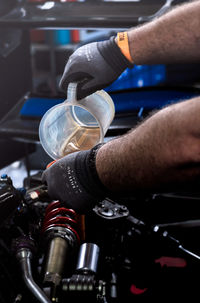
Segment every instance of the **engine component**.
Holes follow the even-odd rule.
[[[124,205],[120,205],[116,203],[111,200],[107,199],[105,199],[95,206],[93,210],[97,215],[103,218],[112,220],[121,218],[126,217],[129,215],[129,211],[127,207]]]
[[[51,202],[51,201],[47,193],[47,190],[43,187],[45,186],[38,186],[37,188],[30,190],[27,191],[25,197],[26,203],[29,205],[38,201],[46,201],[44,202],[48,201]]]
[[[92,243],[83,243],[80,247],[76,269],[76,273],[70,278],[62,280],[62,288],[64,292],[68,292],[68,294],[74,296],[74,298],[84,298],[92,302],[96,301],[99,302],[106,302],[105,293],[106,295],[106,283],[101,280],[97,280],[96,277],[99,254],[100,249],[96,244]]]
[[[63,269],[67,258],[70,252],[76,247],[80,240],[79,235],[77,231],[77,227],[76,214],[74,210],[62,207],[60,201],[54,201],[49,204],[46,210],[42,231],[43,237],[47,244],[47,249],[45,266],[44,271],[44,284],[54,284],[54,286],[58,286],[61,280]]]
[[[31,265],[31,261],[33,253],[35,250],[35,246],[34,241],[30,238],[25,236],[21,236],[23,237],[18,238],[13,241],[13,250],[15,253],[16,257],[20,264],[22,271],[24,281],[27,286],[36,298],[42,303],[49,303],[51,302],[47,296],[46,295],[35,282],[33,279],[32,274]]]
[[[80,248],[79,253],[77,265],[76,269],[78,272],[82,272],[86,273],[90,272],[91,273],[96,273],[97,269],[98,260],[99,254],[99,248],[96,244],[90,243],[83,243]]]
[[[19,205],[22,199],[20,191],[19,191],[13,186],[11,178],[5,174],[2,174],[0,178],[0,221],[1,223],[7,218],[13,214],[13,213]]]

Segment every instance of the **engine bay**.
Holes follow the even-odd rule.
[[[196,277],[199,271],[199,263],[200,257],[198,239],[200,224],[198,217],[198,206],[199,196],[198,192],[187,193],[170,193],[162,194],[156,193],[147,197],[134,197],[118,201],[107,199],[103,200],[85,215],[78,215],[73,209],[68,209],[58,201],[53,201],[49,198],[46,186],[41,183],[41,171],[35,175],[30,177],[28,189],[21,188],[17,189],[13,186],[11,178],[5,174],[0,177],[0,206],[1,210],[0,243],[0,265],[1,269],[0,282],[0,302],[76,302],[80,301],[95,302],[131,302],[151,298],[155,300],[171,299],[176,298],[198,298],[198,281]]]

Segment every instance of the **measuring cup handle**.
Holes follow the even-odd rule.
[[[77,87],[78,83],[76,82],[72,82],[74,83],[69,83],[67,93],[67,101],[74,102],[72,101],[77,101]]]

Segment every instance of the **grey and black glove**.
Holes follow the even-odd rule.
[[[79,48],[70,56],[66,66],[59,85],[62,90],[67,94],[67,87],[70,82],[78,82],[77,91],[77,99],[81,99],[91,94],[100,89],[104,88],[114,82],[124,70],[128,67],[133,67],[133,65],[122,53],[120,49],[117,45],[115,41],[115,37],[111,37],[109,40],[87,44]]]
[[[57,161],[43,172],[42,181],[47,183],[48,191],[49,196],[53,199],[59,200],[69,208],[73,209],[78,213],[83,214],[90,210],[94,207],[96,203],[102,200],[107,196],[108,192],[107,190],[101,182],[98,176],[95,163],[97,150],[101,147],[101,143],[90,150],[76,152],[68,155]]]

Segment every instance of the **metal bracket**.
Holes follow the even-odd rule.
[[[171,7],[171,4],[175,1],[173,0],[166,0],[165,4],[162,6],[160,10],[159,10],[154,14],[150,16],[142,16],[138,18],[138,22],[141,23],[148,22],[154,19],[159,17],[168,11]]]

